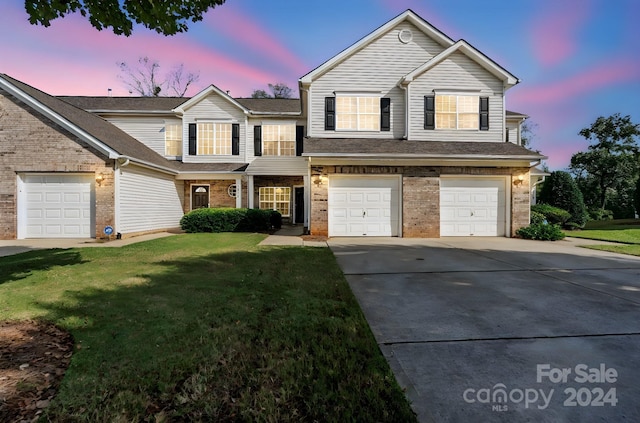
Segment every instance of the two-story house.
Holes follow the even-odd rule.
[[[279,210],[287,222],[304,225],[312,234],[330,236],[393,236],[416,237],[461,236],[511,236],[529,221],[530,169],[544,157],[520,146],[520,125],[527,116],[505,110],[505,92],[520,81],[464,40],[454,41],[411,11],[406,11],[299,79],[300,99],[236,99],[212,85],[191,98],[100,97],[54,97],[6,75],[0,75],[0,238],[61,237],[101,237],[106,226],[125,236],[177,227],[182,214],[199,207],[253,207]]]

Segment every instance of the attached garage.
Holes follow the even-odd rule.
[[[18,238],[90,238],[95,237],[95,201],[94,174],[24,174],[18,176]]]
[[[371,176],[330,176],[328,194],[328,218],[329,236],[398,236],[400,220],[400,176],[385,177]]]
[[[506,236],[506,195],[505,191],[506,181],[505,177],[489,178],[478,177],[474,178],[441,178],[440,183],[440,236]]]

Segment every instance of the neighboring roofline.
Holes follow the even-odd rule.
[[[176,116],[176,114],[173,110],[169,109],[165,110],[130,110],[124,109],[120,110],[108,109],[82,109],[88,112],[100,115],[106,115],[110,114],[117,115],[123,115],[121,114],[132,115],[169,115]]]
[[[523,120],[529,118],[529,116],[524,114],[517,113],[513,113],[511,114],[505,114],[505,119],[519,119]]]
[[[380,36],[403,21],[408,21],[413,24],[426,33],[439,44],[445,47],[453,45],[454,41],[410,9],[408,9],[361,39],[300,78],[299,83],[304,85],[309,84],[317,77],[323,74],[350,56],[357,51],[363,48]]]
[[[163,166],[151,163],[131,156],[122,155],[117,158],[129,160],[132,163],[139,166],[153,169],[174,175],[178,174],[179,172],[178,170]],[[170,162],[169,160],[166,161]]]
[[[403,77],[401,83],[408,84],[413,81],[416,77],[427,71],[443,61],[454,53],[459,51],[465,55],[510,86],[513,86],[520,82],[520,80],[483,53],[464,40],[463,38]]]
[[[120,156],[118,152],[67,119],[47,106],[43,104],[6,80],[4,74],[0,74],[0,87],[1,87],[25,103],[29,105],[56,123],[60,125],[102,153],[106,155],[111,159],[116,159]]]
[[[214,93],[220,96],[239,109],[245,114],[249,114],[250,111],[225,92],[221,90],[217,87],[212,84],[206,88],[201,91],[197,94],[176,108],[172,109],[173,112],[178,113],[183,113],[189,108],[196,104],[209,95]]]

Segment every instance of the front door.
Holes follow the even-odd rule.
[[[192,210],[209,207],[209,186],[192,186]]]
[[[294,204],[295,210],[294,223],[304,223],[304,187],[294,187]]]

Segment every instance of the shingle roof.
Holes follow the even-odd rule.
[[[512,143],[504,142],[456,142],[420,141],[385,139],[351,139],[305,138],[304,143],[304,156],[330,156],[337,157],[341,156],[350,157],[356,156],[369,157],[403,156],[407,158],[446,157],[462,157],[527,159],[536,160],[544,158],[542,155]]]
[[[189,98],[169,97],[114,97],[58,96],[56,97],[84,110],[93,111],[158,111],[169,112],[183,103]]]
[[[171,113],[172,110],[189,100],[189,98],[169,97],[100,97],[70,96],[58,96],[58,98],[87,111],[104,112],[110,111],[139,112],[162,112]],[[253,112],[262,113],[271,113],[275,114],[284,113],[300,113],[300,99],[279,99],[268,98],[264,99],[246,98],[237,98],[236,101],[246,108]]]

